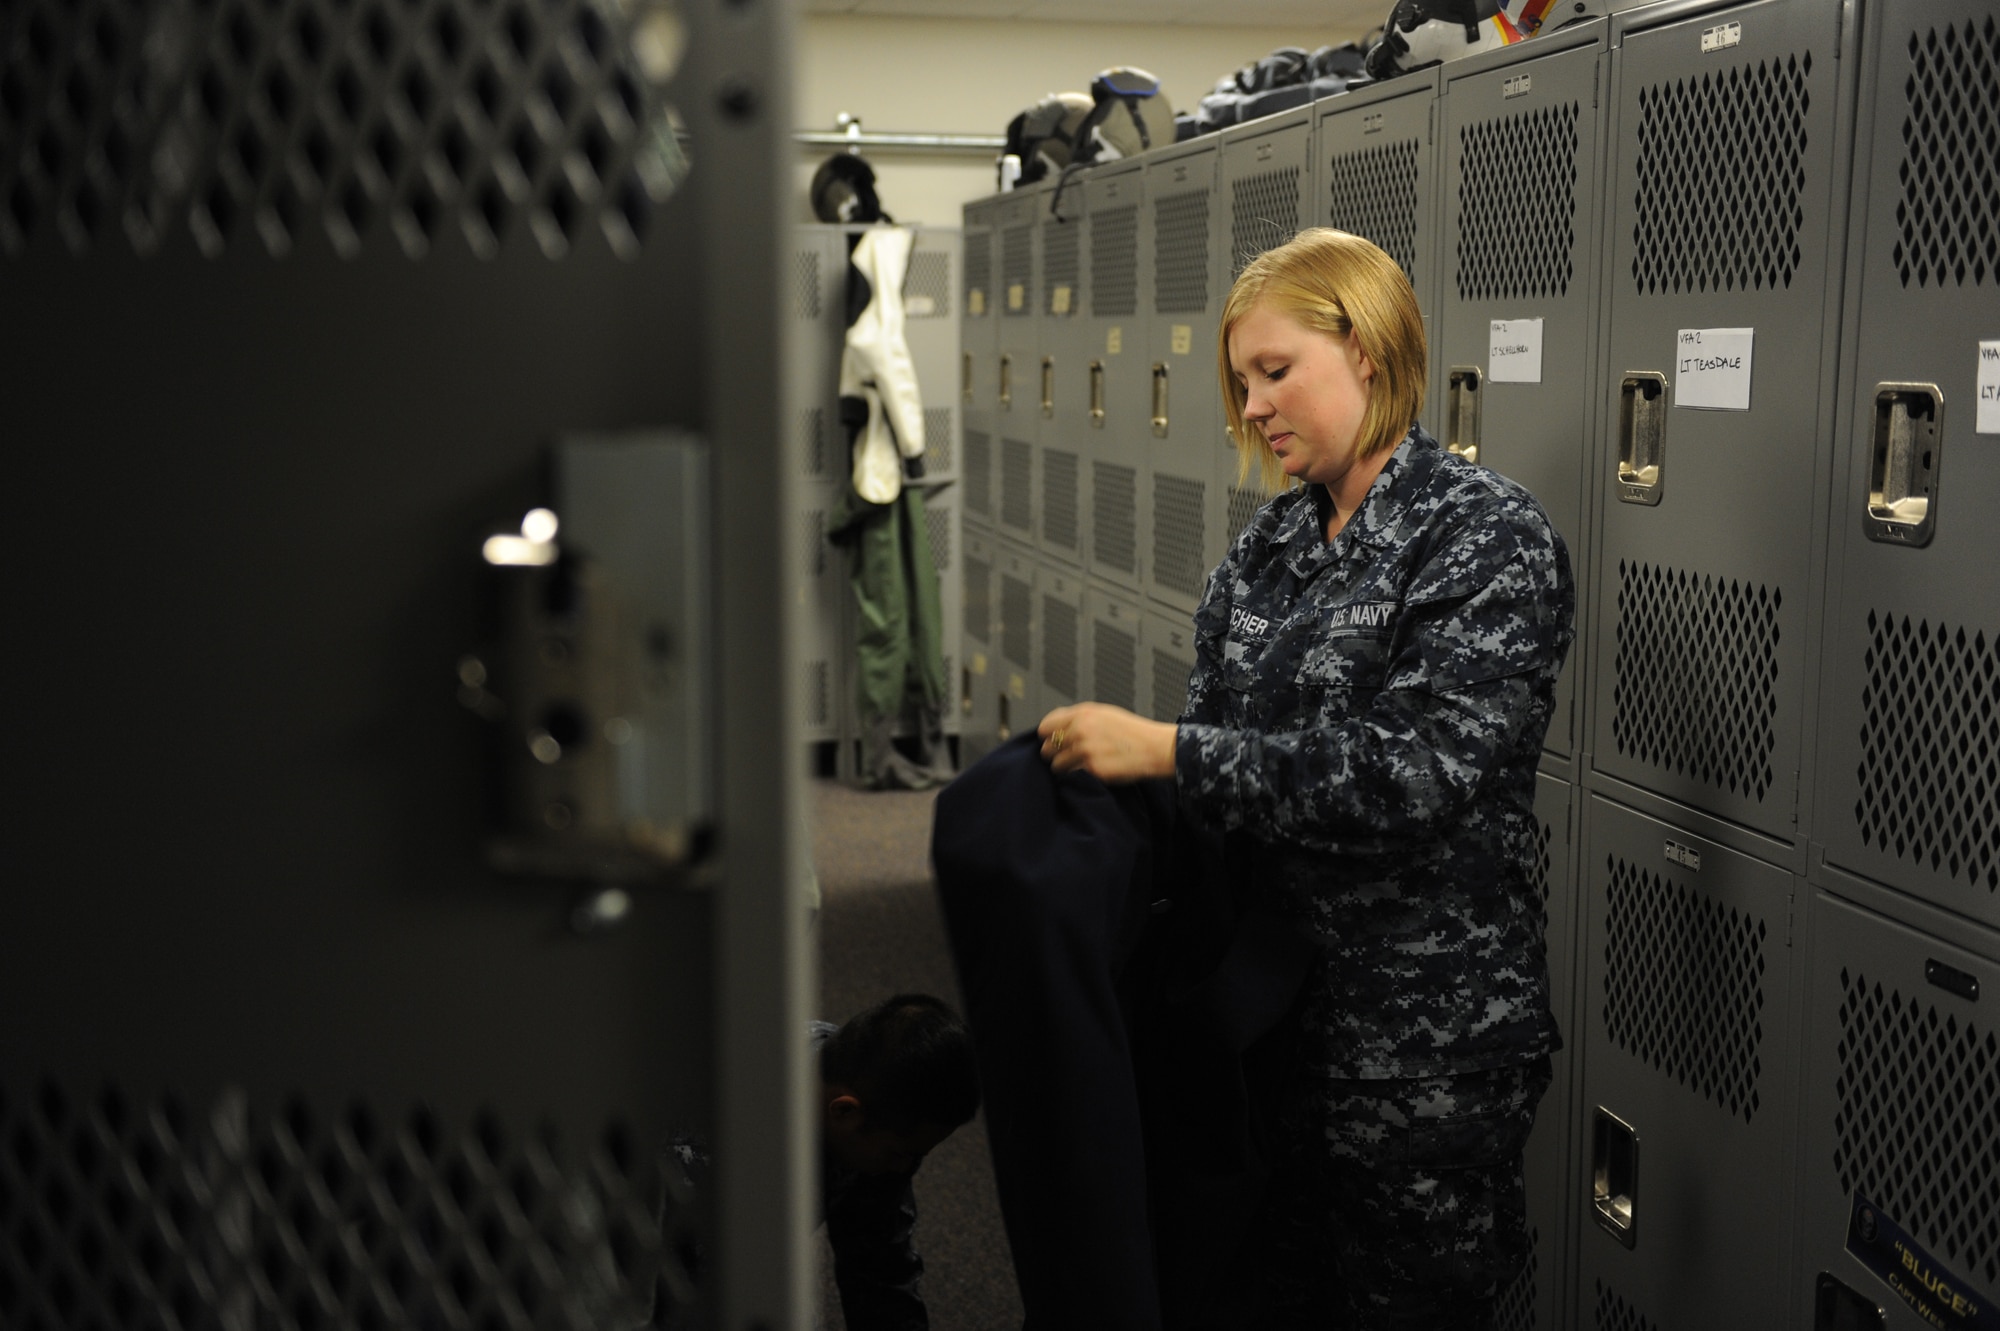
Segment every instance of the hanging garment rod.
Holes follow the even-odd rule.
[[[795,142],[803,146],[922,152],[971,153],[988,156],[1004,150],[1006,140],[1003,135],[928,133],[817,131],[802,130],[795,133]]]

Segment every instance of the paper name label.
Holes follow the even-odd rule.
[[[1730,22],[1704,30],[1701,37],[1701,52],[1710,53],[1739,45],[1742,39],[1741,22]]]
[[[1978,352],[1978,363],[1976,385],[1977,403],[1975,432],[1981,434],[2000,434],[2000,340],[1980,341]]]
[[[1680,330],[1677,336],[1674,402],[1676,407],[1744,411],[1750,408],[1754,328]]]
[[[1009,286],[1007,292],[1007,308],[1016,311],[1023,309],[1025,305],[1025,288],[1023,284],[1016,283]]]
[[[1122,353],[1122,326],[1113,326],[1107,331],[1106,346],[1107,355],[1117,355]]]
[[[979,288],[972,288],[968,295],[968,307],[971,314],[976,317],[984,315],[986,308],[986,299],[984,290]]]
[[[1171,330],[1171,348],[1173,353],[1177,355],[1185,355],[1191,353],[1192,341],[1192,325],[1172,325]]]
[[[1495,383],[1541,383],[1542,377],[1543,319],[1492,320],[1490,324],[1488,378]]]
[[[1051,292],[1051,313],[1057,315],[1066,315],[1070,312],[1072,303],[1072,290],[1070,286],[1063,284],[1057,284]]]

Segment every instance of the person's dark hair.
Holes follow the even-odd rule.
[[[870,1127],[907,1132],[922,1125],[955,1128],[971,1120],[979,1106],[979,1091],[970,1037],[959,1015],[937,998],[921,994],[899,994],[850,1018],[820,1049],[820,1075],[824,1082],[854,1089]]]

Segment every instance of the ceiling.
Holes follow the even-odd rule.
[[[1379,25],[1388,13],[1391,0],[1252,0],[1248,3],[1231,3],[1227,0],[805,0],[804,12],[812,14],[942,18],[1016,19],[1159,25],[1230,27],[1304,27],[1323,31],[1360,33]]]

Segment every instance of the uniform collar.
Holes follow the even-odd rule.
[[[1306,577],[1344,553],[1356,542],[1377,548],[1391,544],[1414,493],[1417,476],[1429,470],[1426,454],[1439,448],[1435,440],[1414,424],[1372,483],[1359,509],[1332,544],[1323,537],[1331,503],[1323,486],[1308,486],[1275,534],[1284,548],[1286,561],[1294,573]]]

